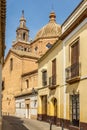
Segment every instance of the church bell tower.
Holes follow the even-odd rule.
[[[26,26],[26,19],[24,17],[24,9],[22,12],[22,17],[20,19],[20,24],[16,31],[16,41],[21,41],[28,42],[29,40],[29,31],[27,27]]]

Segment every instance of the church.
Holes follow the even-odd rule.
[[[29,30],[26,26],[26,20],[24,15],[24,11],[22,11],[22,15],[20,19],[20,23],[18,28],[16,30],[16,40],[12,42],[12,46],[7,55],[3,67],[2,76],[3,80],[2,85],[2,111],[3,115],[14,115],[20,117],[25,117],[31,119],[37,119],[41,121],[44,121],[52,123],[58,126],[66,128],[70,130],[87,130],[87,91],[87,57],[86,52],[87,54],[87,0],[82,0],[79,4],[74,10],[68,17],[61,26],[56,23],[56,14],[52,11],[49,15],[49,22],[38,31],[34,39],[35,40],[30,41],[29,36]]]
[[[43,27],[38,31],[34,39],[35,40],[30,41],[29,38],[29,30],[26,26],[26,20],[24,15],[24,11],[22,11],[22,15],[19,22],[20,22],[19,26],[16,30],[16,40],[12,42],[12,46],[7,55],[4,62],[2,74],[3,78],[2,85],[2,96],[3,94],[2,101],[2,111],[3,115],[15,115],[21,117],[32,118],[36,119],[37,117],[37,108],[38,104],[37,100],[38,90],[39,89],[38,84],[38,64],[37,62],[40,57],[42,57],[42,55],[46,53],[46,51],[52,47],[52,46],[58,39],[61,34],[61,27],[60,25],[56,23],[56,16],[55,12],[51,12],[49,16],[49,22]]]

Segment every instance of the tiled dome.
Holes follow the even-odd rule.
[[[44,27],[40,29],[36,35],[35,39],[41,38],[45,38],[50,37],[60,36],[61,32],[61,26],[57,24],[55,19],[56,17],[55,13],[53,12],[51,12],[49,16],[50,19],[48,24],[44,26]]]

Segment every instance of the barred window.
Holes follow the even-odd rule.
[[[75,95],[71,95],[71,113],[72,121],[72,125],[77,126],[79,126],[79,94],[73,94]]]

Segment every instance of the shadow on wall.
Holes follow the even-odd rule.
[[[28,129],[24,126],[24,123],[21,119],[21,118],[10,116],[3,116],[2,121],[2,130],[30,130]]]

